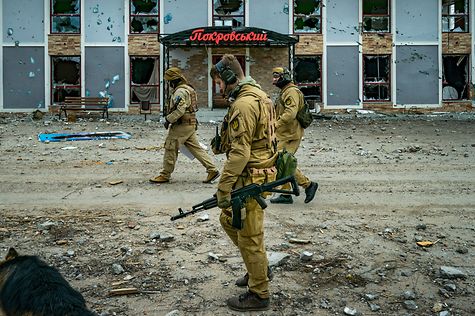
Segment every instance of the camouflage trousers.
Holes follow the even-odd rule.
[[[163,167],[160,173],[165,178],[169,179],[173,171],[174,171],[178,155],[179,146],[185,146],[193,155],[206,169],[208,173],[218,170],[207,153],[200,145],[196,133],[196,129],[195,125],[182,124],[178,125],[173,124],[170,129],[165,142],[165,151],[163,159]]]
[[[220,218],[220,222],[224,230],[232,241],[239,249],[247,270],[249,277],[248,286],[250,291],[257,294],[260,298],[269,298],[269,280],[267,276],[268,262],[264,241],[264,211],[254,199],[251,199],[245,204],[246,216],[242,230],[238,230],[232,226],[232,211],[230,208],[221,210]],[[253,183],[259,184],[276,180],[275,170],[268,174],[262,173],[244,176],[240,176],[236,184],[235,189]]]

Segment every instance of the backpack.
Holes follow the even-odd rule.
[[[304,127],[304,129],[311,125],[312,122],[314,118],[313,117],[312,113],[310,113],[308,102],[304,101],[304,105],[303,106],[297,113],[296,118],[300,124],[303,129]]]
[[[276,161],[275,166],[276,164],[277,174],[276,179],[280,179],[289,176],[294,175],[295,172],[297,167],[297,160],[295,156],[284,148],[283,150],[279,152]]]

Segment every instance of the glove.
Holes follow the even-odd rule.
[[[226,192],[219,190],[216,192],[217,202],[217,206],[222,209],[226,209],[230,207],[231,207],[231,194],[228,192]]]
[[[221,141],[221,137],[219,136],[215,136],[211,141],[211,147],[214,154],[220,154],[221,152],[220,145]]]
[[[164,126],[166,130],[167,128],[167,131],[170,125],[170,122],[166,119],[165,120]]]

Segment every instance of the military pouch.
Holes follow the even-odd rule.
[[[297,159],[293,154],[289,152],[284,148],[283,150],[279,152],[277,157],[276,164],[277,174],[276,178],[277,180],[288,176],[294,175],[297,167]]]
[[[303,129],[304,127],[304,129],[311,125],[312,121],[313,121],[313,117],[312,113],[310,113],[309,107],[307,102],[304,102],[304,104],[302,108],[297,112],[296,118],[300,124]]]

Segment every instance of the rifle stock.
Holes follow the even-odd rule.
[[[232,219],[232,226],[238,229],[242,229],[245,216],[242,211],[248,199],[254,198],[263,210],[268,206],[261,194],[265,192],[281,193],[286,194],[292,194],[298,196],[300,193],[298,185],[294,176],[292,175],[278,180],[260,185],[256,184],[253,184],[231,191]],[[215,195],[213,197],[206,200],[193,206],[191,210],[187,211],[183,211],[180,207],[178,210],[179,214],[171,217],[172,221],[176,220],[201,211],[217,207],[217,199]],[[292,190],[284,190],[275,188],[289,182],[291,183]]]

